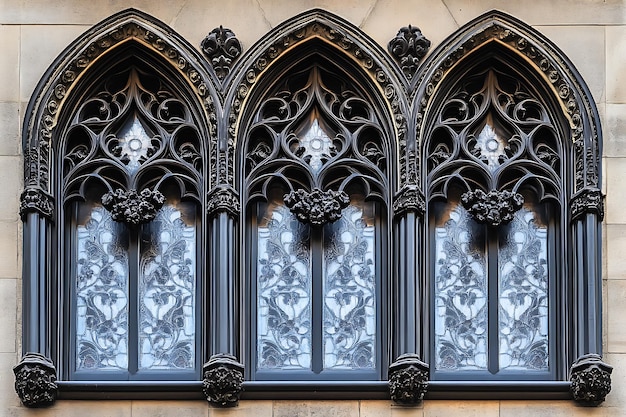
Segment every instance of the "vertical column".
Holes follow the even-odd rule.
[[[228,186],[218,186],[209,192],[207,207],[210,257],[208,257],[209,267],[208,286],[210,295],[207,301],[210,320],[206,321],[209,328],[209,349],[210,359],[203,367],[203,389],[208,401],[217,406],[236,406],[242,387],[244,366],[237,361],[238,345],[238,294],[236,258],[237,245],[236,222],[240,213],[240,205],[236,191]]]

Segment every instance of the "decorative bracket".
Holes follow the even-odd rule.
[[[228,354],[217,354],[212,356],[208,362],[203,365],[203,391],[208,401],[213,405],[220,407],[233,407],[238,405],[240,394],[242,390],[244,366],[236,360],[235,356]]]
[[[415,74],[417,70],[419,62],[427,53],[430,47],[431,43],[421,32],[419,28],[409,25],[406,27],[402,27],[397,34],[388,44],[388,50],[393,57],[398,61],[406,77],[410,80]]]
[[[393,205],[394,215],[398,216],[409,211],[416,212],[419,216],[423,216],[426,208],[424,196],[421,190],[415,186],[404,186],[395,197]]]
[[[236,218],[240,212],[240,205],[237,193],[230,187],[224,186],[220,186],[213,189],[208,193],[207,213],[211,218],[221,212],[225,212]]]
[[[38,188],[25,188],[20,197],[20,203],[19,212],[22,219],[24,219],[28,213],[38,213],[44,217],[50,219],[52,218],[54,205],[52,197],[40,189]]]
[[[591,188],[585,188],[578,193],[572,198],[570,203],[572,220],[575,220],[588,213],[592,213],[597,215],[600,221],[602,221],[604,217],[604,196],[599,189]]]
[[[417,354],[410,353],[406,353],[396,358],[398,359],[389,366],[389,387],[391,399],[397,403],[409,405],[416,404],[423,400],[423,398],[427,391],[429,375],[429,365],[421,360]]]
[[[27,353],[17,365],[13,369],[15,376],[15,390],[20,399],[25,406],[35,408],[49,406],[55,402],[58,388],[56,381],[56,369],[53,363],[43,355],[36,353]]]
[[[603,362],[601,356],[597,354],[586,354],[577,359],[572,365],[570,371],[571,391],[575,401],[584,406],[596,406],[603,402],[606,396],[611,390],[611,375],[613,367]]]
[[[464,193],[461,197],[462,204],[473,216],[476,221],[480,223],[495,227],[501,224],[506,224],[513,220],[515,212],[521,208],[524,202],[524,197],[520,194],[505,190],[503,191],[493,190],[486,193],[481,190],[475,190]]]
[[[317,187],[310,193],[302,189],[296,191],[292,191],[284,196],[285,203],[301,222],[315,226],[322,226],[328,223],[331,223],[341,218],[342,210],[348,206],[350,202],[349,196],[345,192],[331,190],[323,191]]]
[[[144,189],[139,193],[135,190],[126,191],[118,189],[113,192],[109,192],[103,195],[102,200],[102,204],[111,214],[113,220],[133,225],[148,223],[154,219],[158,211],[163,205],[165,201],[165,197],[157,190]]]
[[[221,27],[213,29],[201,42],[201,49],[210,61],[219,79],[222,80],[230,73],[233,61],[241,54],[242,50],[241,44],[231,29]]]

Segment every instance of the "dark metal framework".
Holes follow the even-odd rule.
[[[19,210],[24,223],[23,315],[23,351],[30,352],[16,368],[23,400],[34,406],[53,401],[58,387],[58,397],[201,398],[203,387],[210,402],[234,406],[244,385],[246,398],[281,397],[387,397],[387,365],[394,398],[411,403],[426,398],[568,398],[573,375],[576,400],[598,403],[606,394],[610,368],[596,357],[579,361],[568,374],[568,366],[584,354],[601,354],[601,268],[600,225],[603,215],[600,172],[601,134],[598,114],[586,85],[569,60],[552,43],[523,23],[496,10],[465,25],[419,63],[429,44],[418,29],[408,26],[390,44],[391,56],[353,25],[323,10],[311,10],[281,24],[243,54],[232,30],[214,29],[202,43],[207,60],[165,24],[131,8],[96,25],[66,49],[44,75],[30,101],[24,126],[25,186]],[[68,371],[67,299],[69,262],[65,237],[72,201],[105,197],[104,205],[131,225],[149,221],[163,199],[156,191],[170,197],[173,189],[177,199],[193,202],[198,212],[198,358],[208,361],[202,374],[182,381],[76,381]],[[257,381],[253,369],[251,253],[250,212],[277,183],[292,213],[314,226],[334,221],[352,193],[376,202],[379,234],[377,283],[380,287],[375,380],[343,383],[349,373],[319,381]],[[436,202],[455,199],[490,231],[503,227],[527,201],[550,206],[550,362],[549,377],[529,383],[514,377],[501,381],[456,377],[441,379],[421,358],[433,365],[433,313],[432,220]],[[99,130],[115,124],[102,113],[116,99],[105,98],[100,108],[87,105],[102,91],[110,67],[121,75],[108,79],[135,80],[156,75],[164,83],[155,89],[155,104],[146,106],[145,93],[129,94],[154,138],[136,173],[129,174],[123,150]],[[322,157],[319,173],[296,136],[315,118],[322,123],[333,145]],[[494,128],[509,135],[506,148],[490,156],[475,141],[490,116]],[[587,376],[601,382],[585,384]]]

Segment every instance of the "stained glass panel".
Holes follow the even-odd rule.
[[[268,205],[265,213],[259,223],[257,231],[257,347],[257,369],[311,369],[311,270],[309,244],[309,227],[299,222],[285,205]]]
[[[486,123],[476,139],[476,145],[475,145],[481,156],[485,161],[492,172],[502,164],[501,158],[505,156],[505,149],[506,143],[503,138],[500,137],[494,127],[488,123]]]
[[[455,205],[443,214],[441,220],[435,225],[435,321],[436,370],[484,370],[488,367],[487,346],[488,329],[487,284],[487,268],[485,254],[484,229],[473,221],[467,211],[461,205]]]
[[[547,227],[538,221],[533,211],[523,208],[516,213],[515,217],[501,238],[499,253],[499,339],[500,351],[499,356],[500,370],[548,370],[548,275],[547,258],[548,232]]]
[[[151,139],[145,130],[143,126],[135,115],[131,124],[121,133],[119,138],[120,156],[126,161],[128,169],[132,172],[137,171],[140,165],[140,162],[148,157],[148,153],[151,146]]]
[[[300,139],[300,145],[303,150],[301,157],[306,160],[307,160],[313,171],[316,172],[320,170],[323,164],[323,156],[329,157],[331,152],[332,142],[329,136],[322,128],[318,120],[314,119],[311,125]]]
[[[139,300],[139,369],[193,369],[195,365],[195,340],[196,316],[195,312],[196,274],[196,227],[193,204],[183,213],[172,205],[165,205],[157,214],[156,218],[144,228],[140,265]]]
[[[102,207],[94,207],[88,215],[84,224],[79,224],[76,229],[77,252],[76,295],[76,370],[126,370],[128,366],[128,302],[127,298],[129,270],[127,233],[124,226],[113,221],[109,213]],[[83,205],[80,209],[88,208]]]
[[[323,315],[324,361],[324,369],[375,368],[376,327],[375,233],[373,217],[366,217],[362,209],[352,204],[343,210],[341,219],[325,227],[324,254],[324,311]],[[370,213],[373,211],[373,203],[367,203]]]

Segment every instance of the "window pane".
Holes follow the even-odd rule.
[[[499,321],[500,369],[515,370],[548,370],[548,306],[547,225],[541,224],[531,210],[524,208],[516,213],[515,218],[500,237],[499,258]]]
[[[126,370],[128,366],[128,302],[127,298],[129,266],[127,248],[127,233],[124,226],[113,221],[108,211],[101,207],[93,207],[83,222],[79,222],[76,229],[77,250],[76,307],[76,370]],[[88,210],[90,206],[82,204],[80,210]]]
[[[438,213],[440,217],[435,226],[435,322],[436,370],[487,370],[487,339],[488,333],[487,290],[487,270],[485,252],[484,228],[474,222],[467,211],[462,206],[455,204],[451,207],[441,205],[441,212],[445,206],[445,212]]]
[[[196,273],[196,231],[195,208],[193,204],[186,206],[181,204],[184,214],[173,205],[165,205],[158,213],[155,219],[144,227],[141,252],[139,292],[139,369],[193,369],[195,365],[195,341],[196,317],[195,313]]]
[[[323,319],[324,343],[324,369],[375,368],[376,327],[376,276],[375,253],[375,226],[373,214],[374,203],[364,203],[362,207],[351,205],[343,210],[343,218],[325,227],[324,258],[324,285],[323,289],[324,299]],[[363,212],[367,209],[368,216]]]
[[[257,231],[257,339],[258,369],[311,369],[311,272],[309,242],[309,227],[299,222],[285,205],[261,205],[267,208],[260,218]]]

